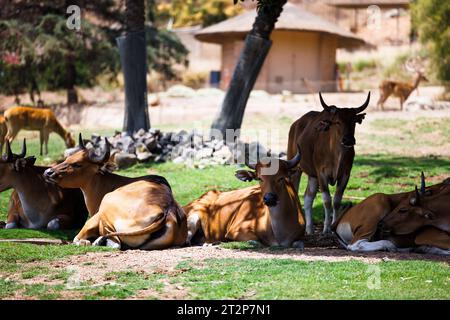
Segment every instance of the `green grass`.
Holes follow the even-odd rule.
[[[218,299],[230,298],[293,299],[315,298],[324,299],[372,299],[376,298],[391,299],[449,299],[449,267],[437,262],[401,261],[381,263],[381,289],[367,290],[367,264],[358,261],[342,262],[305,262],[290,260],[212,260],[198,263],[190,262],[184,272],[169,278],[170,282],[182,285],[189,290],[191,298]],[[59,246],[55,245],[39,246],[30,244],[0,243],[0,298],[11,297],[18,292],[26,296],[42,299],[52,299],[65,297],[74,290],[76,296],[87,299],[126,298],[139,296],[141,292],[149,289],[151,299],[166,288],[161,280],[168,275],[146,274],[127,272],[110,273],[113,284],[98,286],[93,283],[86,283],[86,288],[68,290],[65,285],[69,275],[66,271],[53,271],[29,263],[61,259],[68,256],[110,249],[95,247],[78,247],[70,245]],[[358,155],[355,159],[351,177],[345,195],[348,201],[357,202],[375,192],[391,193],[411,190],[419,181],[420,171],[424,171],[430,184],[439,182],[450,173],[450,159],[442,157],[407,157],[396,155]],[[156,174],[164,175],[172,185],[175,197],[180,204],[185,205],[210,189],[215,188],[225,191],[253,185],[258,182],[244,183],[233,177],[237,166],[220,166],[199,170],[171,163],[141,165],[117,173],[129,176]],[[419,119],[414,126],[405,123],[374,121],[373,125],[380,130],[398,128],[405,136],[420,140],[421,134],[434,133],[436,129],[446,142],[450,136],[450,123],[448,119]],[[0,238],[52,238],[70,240],[78,230],[66,231],[30,230],[19,229],[15,230],[0,230]],[[52,136],[49,151],[49,157],[38,157],[38,163],[45,164],[61,157],[64,149],[62,140]],[[221,245],[229,249],[246,250],[259,250],[258,245],[247,243],[231,243]],[[0,193],[0,220],[6,219],[7,207],[10,191]],[[317,223],[324,218],[320,194],[314,202],[314,219]],[[37,154],[39,149],[37,137],[28,140],[28,154]],[[42,277],[57,284],[41,283],[25,284],[21,281],[37,279]],[[307,180],[303,177],[300,188],[300,198],[302,202]],[[395,136],[392,145],[407,144]],[[17,280],[8,280],[8,274],[20,275]],[[13,145],[14,151],[21,148],[16,140]],[[414,128],[418,128],[418,133],[414,134]],[[283,122],[290,122],[286,117]]]
[[[369,299],[450,299],[450,288],[449,267],[442,263],[438,263],[418,261],[392,261],[384,262],[373,265],[354,260],[347,262],[330,262],[318,261],[310,262],[290,260],[268,259],[214,259],[205,261],[200,265],[192,263],[179,265],[188,270],[175,277],[174,282],[179,282],[191,290],[191,298],[211,299]],[[380,281],[378,287],[374,277],[378,271],[373,269],[379,267]]]

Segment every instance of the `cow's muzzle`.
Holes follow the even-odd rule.
[[[263,198],[263,203],[269,207],[271,207],[276,206],[278,202],[278,198],[276,194],[269,192],[271,193],[266,193]]]
[[[43,175],[44,175],[45,180],[49,181],[50,182],[55,182],[57,175],[56,171],[51,168],[50,168],[46,170],[45,170]]]
[[[341,143],[342,143],[343,146],[349,148],[353,147],[356,143],[356,138],[355,140],[354,136],[346,135],[348,136],[344,136]]]

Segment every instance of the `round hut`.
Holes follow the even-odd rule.
[[[336,50],[340,48],[353,49],[367,44],[361,38],[329,21],[299,8],[287,2],[271,36],[272,46],[256,82],[254,89],[264,90],[270,93],[279,93],[283,90],[288,90],[294,93],[304,93],[320,91],[335,91],[337,87],[336,74]],[[197,32],[194,36],[200,41],[214,43],[221,45],[221,75],[220,88],[226,89],[231,78],[246,36],[251,29],[256,16],[256,10],[251,10],[242,14],[203,29]]]

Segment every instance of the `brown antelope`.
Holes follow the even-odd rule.
[[[104,154],[98,156],[94,154],[93,149],[86,150],[80,133],[79,142],[80,150],[69,156],[64,162],[45,171],[45,178],[63,187],[71,188],[78,187],[82,189],[91,217],[79,233],[74,239],[74,243],[78,245],[89,245],[94,241],[93,245],[101,245],[106,241],[106,245],[117,248],[136,248],[145,250],[162,249],[174,246],[182,246],[186,241],[187,232],[186,221],[186,216],[173,197],[170,186],[166,179],[160,176],[152,175],[135,178],[122,177],[109,172],[110,144],[106,141]]]
[[[6,228],[17,228],[21,227],[35,229],[44,228],[53,229],[73,229],[81,227],[86,220],[87,216],[87,211],[81,191],[78,189],[63,189],[44,180],[43,174],[47,167],[41,167],[33,165],[36,159],[32,157],[25,158],[26,152],[26,144],[24,139],[22,152],[19,156],[12,153],[9,142],[6,140],[6,153],[0,161],[0,192],[13,188],[18,195],[22,208],[12,212],[8,217]],[[12,203],[17,209],[17,203]]]
[[[429,80],[424,76],[424,70],[423,66],[418,66],[417,61],[414,65],[410,58],[405,64],[405,68],[411,73],[415,74],[413,81],[409,83],[390,80],[385,80],[381,83],[379,87],[380,95],[379,99],[377,103],[377,108],[381,108],[381,110],[384,110],[384,102],[392,95],[400,99],[400,110],[403,110],[403,105],[413,91],[418,88],[420,82]]]
[[[298,193],[301,175],[304,171],[308,176],[308,183],[305,193],[304,200],[306,224],[306,234],[313,234],[312,205],[319,187],[321,191],[325,213],[323,233],[331,233],[331,214],[333,222],[338,212],[345,189],[349,180],[355,154],[354,147],[356,141],[354,136],[356,123],[361,124],[365,116],[363,112],[368,106],[370,99],[370,91],[366,100],[359,108],[339,108],[333,105],[329,106],[325,103],[320,92],[319,96],[323,111],[319,112],[313,111],[307,113],[293,123],[290,128],[289,135],[287,156],[289,160],[294,157],[298,145],[303,154],[297,171],[292,177],[293,185]],[[328,185],[337,185],[334,198],[332,203]]]
[[[442,183],[427,187],[425,185],[423,173],[420,190],[389,195],[380,193],[374,194],[342,213],[332,226],[333,230],[341,243],[349,251],[375,251],[384,250],[395,251],[401,249],[410,249],[419,246],[419,251],[443,254],[450,254],[450,245],[449,222],[448,210],[450,190],[450,180],[448,179]],[[429,250],[423,249],[424,244],[433,248]],[[430,208],[434,208],[431,214]]]
[[[45,154],[48,154],[48,141],[50,133],[53,132],[57,133],[64,140],[67,147],[70,148],[75,146],[75,142],[70,133],[65,130],[56,118],[53,112],[49,109],[41,109],[30,107],[17,106],[6,110],[4,114],[8,130],[6,139],[11,143],[17,135],[21,129],[30,130],[38,130],[40,133],[40,155],[43,155],[43,144],[45,144]]]
[[[243,181],[259,180],[259,185],[227,192],[220,192],[216,190],[209,191],[183,208],[188,216],[188,243],[195,242],[203,234],[205,243],[212,243],[226,241],[259,241],[265,245],[303,248],[303,244],[300,240],[304,234],[304,220],[298,195],[289,179],[290,175],[300,160],[300,156],[298,153],[291,161],[272,159],[270,163],[264,163],[258,162],[255,166],[246,164],[255,171],[240,170],[236,172],[236,177]],[[278,161],[278,169],[276,173],[272,174],[265,173],[265,171],[274,161]]]
[[[118,188],[130,183],[143,180],[166,185],[170,188],[168,181],[163,176],[153,175],[149,175],[132,178],[118,175],[111,172],[114,167],[109,161],[110,157],[110,144],[106,141],[106,150],[102,156],[95,155],[94,149],[87,149],[84,144],[81,133],[79,139],[78,151],[67,157],[65,161],[52,167],[45,171],[45,176],[46,180],[56,183],[64,188],[80,188],[83,192],[90,217],[93,216],[98,210],[103,197],[108,193],[113,191]]]

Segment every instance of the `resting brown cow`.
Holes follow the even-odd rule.
[[[21,227],[35,229],[43,228],[54,229],[72,229],[81,227],[86,220],[87,216],[87,211],[81,191],[78,189],[63,189],[44,180],[43,174],[47,167],[41,167],[33,165],[36,159],[32,157],[25,158],[26,150],[26,144],[24,139],[22,152],[19,156],[12,153],[9,142],[6,140],[6,153],[0,162],[0,193],[13,187],[19,196],[22,209],[10,213],[6,228],[16,228]]]
[[[128,248],[146,250],[155,250],[168,248],[174,246],[181,246],[185,244],[187,235],[186,217],[183,210],[174,199],[171,190],[167,185],[146,181],[137,181],[119,188],[105,195],[97,213],[87,221],[85,225],[72,241],[78,245],[90,245],[92,240],[94,245],[102,245],[105,241],[107,246],[118,248]]]
[[[409,228],[410,222],[406,219],[394,219],[395,215],[410,202],[411,197],[415,197],[416,191],[389,195],[380,193],[374,194],[355,206],[345,211],[335,222],[332,227],[334,231],[345,248],[351,251],[363,251],[396,250],[399,248],[408,248],[423,244],[424,239],[428,239],[430,246],[432,243],[434,235],[437,239],[442,239],[442,232],[446,231],[438,229],[443,225],[441,224],[427,223],[422,219],[421,225],[413,223],[411,224],[417,228]],[[442,209],[440,203],[448,202],[448,181],[425,188],[425,180],[422,174],[422,181],[420,191],[421,196],[423,200],[422,205]],[[407,232],[385,232],[394,225],[393,230],[401,230],[407,228]],[[388,221],[386,228],[386,221],[390,215],[391,217]],[[439,212],[445,213],[447,211],[444,210]],[[439,248],[438,242],[435,246]]]
[[[302,151],[303,156],[300,163],[298,172],[292,177],[294,186],[298,192],[302,171],[308,175],[308,183],[304,198],[306,225],[306,234],[313,234],[312,208],[314,199],[319,187],[321,191],[325,212],[324,227],[323,232],[328,234],[332,222],[331,217],[335,220],[340,207],[342,198],[349,179],[355,153],[354,148],[356,141],[354,136],[356,123],[361,123],[366,115],[361,113],[367,108],[370,100],[370,91],[363,105],[357,108],[338,108],[334,105],[328,106],[324,101],[321,94],[319,94],[321,103],[324,110],[320,112],[312,111],[306,114],[292,124],[289,133],[287,158],[290,159],[295,155],[298,145]],[[336,185],[336,190],[332,204],[328,185]]]
[[[300,160],[300,156],[298,153],[292,160],[286,161],[274,159],[269,163],[258,162],[255,166],[247,165],[255,171],[240,170],[236,172],[236,177],[243,181],[259,180],[259,185],[228,192],[209,191],[183,208],[188,216],[188,242],[196,238],[197,234],[203,233],[205,243],[211,243],[225,241],[245,241],[254,240],[259,241],[266,245],[291,247],[290,246],[303,248],[303,244],[300,240],[304,234],[304,220],[298,195],[289,179],[290,175]],[[276,165],[274,161],[278,162],[279,167],[274,174],[265,170],[271,165]]]
[[[65,161],[46,170],[44,174],[47,180],[55,183],[64,188],[80,188],[83,192],[90,217],[97,212],[104,195],[120,187],[133,182],[144,180],[167,185],[170,189],[170,185],[164,177],[156,175],[149,175],[132,178],[118,175],[111,172],[112,166],[108,161],[110,157],[110,145],[106,140],[106,151],[101,155],[96,155],[93,149],[87,149],[84,144],[81,133],[79,139],[78,151],[66,158]]]
[[[100,246],[106,239],[106,244],[113,247],[149,249],[160,249],[183,244],[186,240],[186,217],[173,198],[170,186],[165,178],[157,175],[150,175],[134,178],[125,177],[111,173],[108,161],[110,156],[110,146],[106,139],[104,154],[96,155],[93,149],[86,149],[80,133],[79,140],[79,150],[68,157],[63,163],[56,165],[45,171],[46,179],[64,187],[70,188],[79,187],[83,191],[88,209],[91,217],[74,240],[75,244],[88,245],[98,237],[94,244]]]

